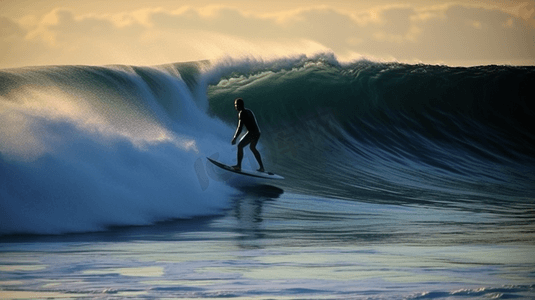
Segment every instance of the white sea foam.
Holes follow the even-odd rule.
[[[0,114],[2,125],[0,129],[1,176],[3,184],[1,190],[0,234],[19,233],[54,233],[101,230],[110,225],[140,225],[168,219],[214,214],[226,207],[229,188],[215,180],[209,187],[199,182],[201,169],[195,167],[195,162],[214,153],[224,153],[230,158],[229,140],[233,129],[208,115],[196,102],[207,102],[194,97],[206,97],[205,91],[190,90],[181,78],[162,69],[150,68],[137,69],[110,67],[102,68],[76,67],[54,68],[50,67],[13,74],[2,74],[14,82],[1,97]]]

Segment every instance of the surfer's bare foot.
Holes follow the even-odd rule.
[[[237,165],[233,166],[231,168],[236,171],[241,171],[241,167]]]

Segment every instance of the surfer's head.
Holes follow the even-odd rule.
[[[244,102],[242,98],[236,98],[235,101],[235,109],[238,111],[240,111],[244,109]]]

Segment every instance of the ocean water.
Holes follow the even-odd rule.
[[[238,299],[534,299],[535,293],[535,136],[531,125],[535,115],[535,67],[481,66],[468,68],[364,61],[340,62],[330,54],[286,57],[267,61],[253,58],[181,63],[158,66],[50,66],[0,70],[0,299],[52,298],[143,299],[225,298]],[[285,176],[285,180],[264,181],[226,173],[207,162],[206,156],[234,164],[237,150],[230,143],[238,119],[232,103],[239,96],[254,111],[262,132],[259,147],[267,170]],[[246,148],[243,168],[257,169],[256,160]]]

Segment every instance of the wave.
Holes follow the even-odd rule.
[[[235,116],[227,109],[235,97],[242,97],[255,112],[264,130],[263,143],[272,159],[287,177],[301,182],[291,184],[305,191],[352,199],[369,198],[371,190],[373,202],[380,198],[398,203],[405,198],[414,201],[415,195],[436,195],[437,190],[449,196],[468,195],[503,200],[509,197],[530,197],[533,193],[533,176],[535,137],[527,128],[534,115],[532,86],[535,80],[535,67],[484,66],[468,68],[453,68],[445,66],[415,65],[361,61],[344,65],[326,57],[313,60],[304,60],[286,68],[232,74],[209,88],[210,108],[214,114],[231,124]]]
[[[0,198],[0,234],[21,233],[55,233],[102,230],[111,225],[140,225],[168,219],[217,214],[227,207],[233,192],[227,179],[219,177],[205,163],[204,157],[209,156],[229,161],[236,156],[229,143],[237,119],[232,102],[239,96],[254,111],[262,130],[260,148],[269,169],[287,177],[281,186],[287,191],[362,201],[401,203],[446,203],[463,207],[468,202],[484,203],[477,209],[530,202],[533,194],[535,136],[527,129],[533,116],[535,67],[485,66],[466,68],[361,61],[343,64],[328,54],[310,58],[304,56],[265,61],[252,59],[192,62],[150,67],[118,66],[95,67],[83,66],[57,66],[0,70]],[[246,161],[256,164],[246,152]]]
[[[220,213],[227,206],[225,195],[231,189],[215,181],[210,189],[202,189],[195,174],[195,162],[206,153],[222,148],[223,141],[219,137],[231,130],[221,122],[206,115],[201,107],[203,99],[196,98],[196,93],[205,94],[191,86],[191,79],[203,64],[199,63],[155,68],[118,66],[102,67],[82,67],[74,66],[34,68],[7,70],[0,73],[1,90],[0,113],[0,175],[2,184],[0,190],[0,233],[55,233],[103,230],[109,226],[120,225],[142,225],[168,219]]]

